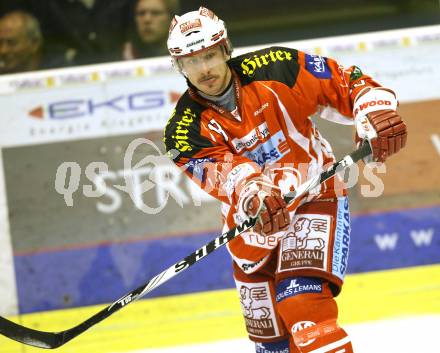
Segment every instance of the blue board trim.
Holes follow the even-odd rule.
[[[216,237],[218,233],[210,233],[197,236],[185,236],[97,246],[88,248],[53,251],[45,253],[18,255],[14,257],[18,291],[20,313],[26,313],[59,309],[111,302],[130,291]],[[348,273],[355,273],[440,263],[440,206],[431,208],[415,209],[353,216]],[[153,297],[229,288],[234,286],[232,278],[231,261],[226,249],[222,248],[209,256],[201,262],[155,290],[148,296]]]

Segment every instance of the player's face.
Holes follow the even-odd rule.
[[[182,70],[191,83],[200,91],[209,95],[219,95],[226,89],[231,79],[231,73],[229,67],[226,63],[228,57],[221,46],[217,46],[191,56],[180,58],[179,60]]]

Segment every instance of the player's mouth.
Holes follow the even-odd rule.
[[[199,83],[202,84],[209,85],[213,85],[217,80],[217,76],[206,76],[199,80]]]

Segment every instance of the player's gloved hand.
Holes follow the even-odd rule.
[[[384,162],[386,158],[396,153],[405,146],[407,137],[407,129],[405,124],[395,110],[381,110],[379,111],[372,112],[367,115],[368,119],[375,130],[378,137],[372,139],[370,142],[373,154],[373,160],[379,162]]]
[[[247,181],[240,193],[238,200],[237,214],[236,221],[242,219],[259,216],[253,231],[266,235],[270,235],[287,229],[290,223],[290,216],[287,209],[287,205],[282,196],[280,189],[273,184],[268,178],[262,177],[256,177]]]
[[[405,146],[407,137],[407,129],[405,124],[399,115],[395,110],[398,104],[393,92],[385,89],[378,88],[369,90],[364,94],[360,95],[359,99],[355,100],[354,111],[357,132],[356,137],[356,142],[367,138],[372,148],[372,160],[378,162],[383,162],[390,156],[396,153]]]

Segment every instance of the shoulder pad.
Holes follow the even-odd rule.
[[[237,72],[240,78],[242,85],[246,85],[254,81],[278,81],[284,83],[290,87],[294,86],[299,71],[298,56],[298,51],[294,49],[283,47],[271,47],[260,50],[244,54],[234,58],[229,61],[230,66]]]
[[[177,162],[180,158],[185,157],[190,158],[203,148],[212,147],[212,143],[200,134],[201,128],[200,130],[201,114],[205,108],[190,98],[188,92],[184,92],[186,93],[181,97],[165,127],[163,140],[168,154]]]

